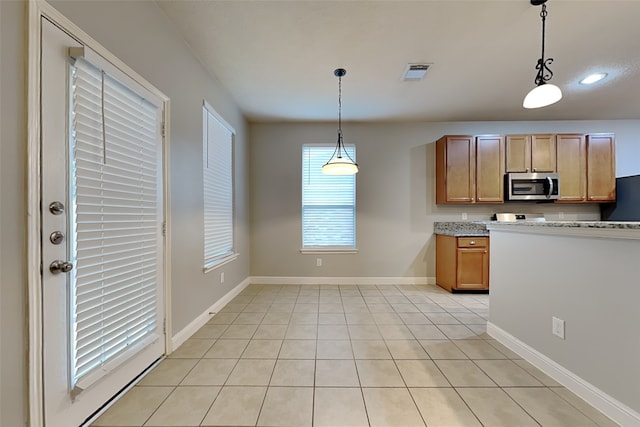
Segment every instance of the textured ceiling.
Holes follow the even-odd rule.
[[[611,119],[640,119],[640,0],[548,0],[546,57],[554,57],[552,82],[562,89],[564,97],[558,104],[536,110],[527,110],[522,107],[523,96],[534,86],[535,64],[541,52],[541,32],[540,7],[531,5],[528,0],[475,0],[303,1],[237,0],[226,1],[158,0],[159,5],[207,69],[226,87],[250,121],[331,120],[337,117],[338,79],[332,74],[335,67],[347,68],[347,74],[343,79],[343,119],[356,121],[407,120],[445,121]],[[407,63],[433,63],[424,81],[403,82],[399,79]],[[595,71],[609,73],[606,80],[591,86],[578,85],[578,80]]]

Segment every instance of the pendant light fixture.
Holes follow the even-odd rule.
[[[337,146],[332,156],[327,163],[322,166],[322,172],[331,175],[349,175],[356,174],[359,170],[357,163],[349,156],[344,146],[341,125],[341,80],[346,74],[346,70],[341,68],[334,70],[334,75],[339,78],[339,96],[338,98],[339,114],[338,133]]]
[[[536,68],[538,72],[535,78],[536,87],[527,94],[523,102],[523,107],[531,109],[544,107],[558,102],[562,97],[562,92],[558,86],[548,83],[553,74],[548,66],[553,62],[553,58],[547,58],[546,61],[544,56],[545,40],[545,23],[547,14],[546,7],[546,0],[530,0],[531,4],[535,6],[542,5],[540,16],[542,20],[542,53],[536,64]]]

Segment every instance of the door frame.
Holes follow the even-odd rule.
[[[163,123],[164,127],[162,152],[163,160],[163,190],[164,240],[163,244],[164,266],[162,274],[164,278],[164,301],[165,321],[164,330],[165,354],[172,353],[171,291],[171,252],[171,234],[169,181],[170,101],[168,97],[124,63],[44,0],[29,0],[27,6],[28,23],[27,128],[27,272],[28,330],[28,409],[29,425],[33,427],[44,427],[43,348],[42,299],[41,218],[41,158],[41,116],[40,112],[41,100],[41,18],[46,18],[81,43],[99,54],[125,73],[159,97],[163,103]]]

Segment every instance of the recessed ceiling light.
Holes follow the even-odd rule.
[[[580,84],[589,85],[597,82],[605,78],[608,75],[605,73],[595,73],[586,77],[579,82]]]

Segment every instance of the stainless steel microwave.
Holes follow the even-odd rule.
[[[520,201],[552,201],[559,198],[559,175],[556,173],[509,173],[505,175],[505,192],[508,200]]]

